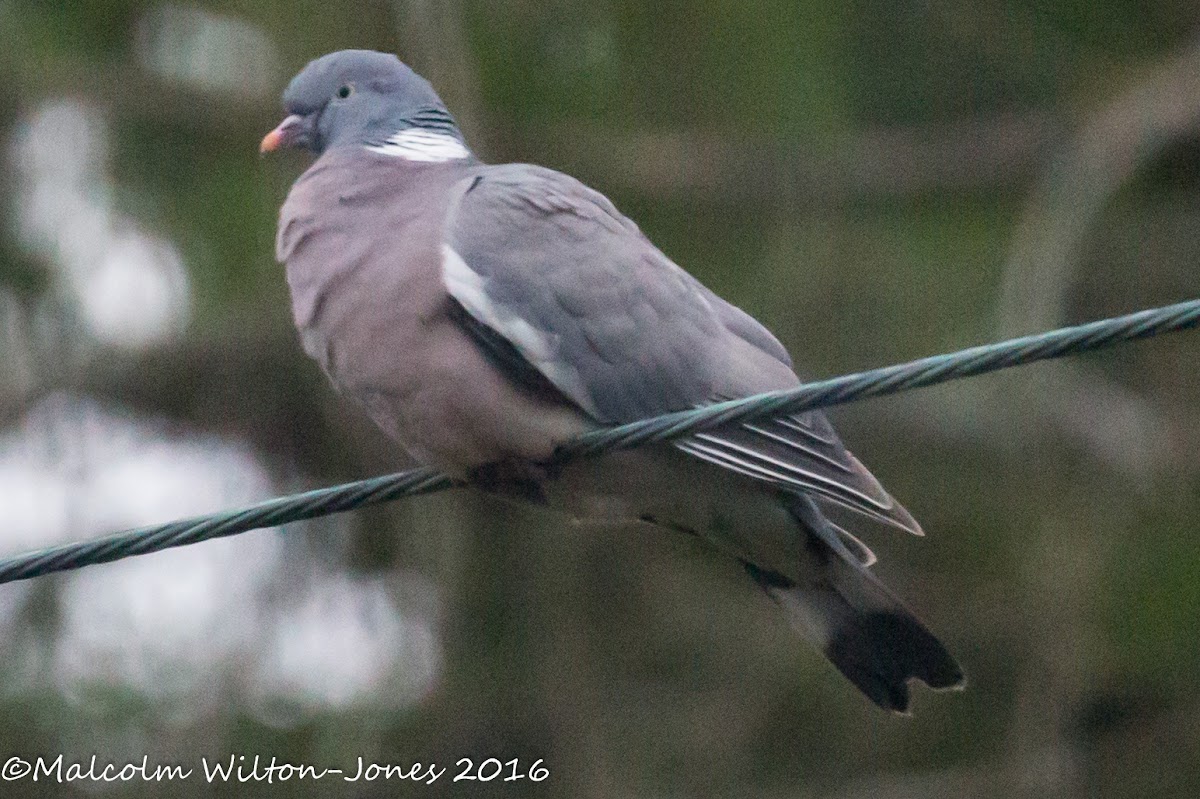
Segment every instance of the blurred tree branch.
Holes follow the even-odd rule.
[[[1000,336],[1067,323],[1071,293],[1100,215],[1123,184],[1178,138],[1195,132],[1200,124],[1200,39],[1155,66],[1148,76],[1120,94],[1085,122],[1068,147],[1056,156],[1026,207],[1012,240],[1012,248],[1004,271],[997,310],[997,326]],[[1182,436],[1156,401],[1106,379],[1080,362],[1064,364],[1062,369],[1034,371],[1026,375],[1019,412],[1027,422],[1031,413],[1079,441],[1098,458],[1129,475],[1144,476],[1174,450],[1170,442]],[[1030,424],[1004,424],[1009,440],[1020,440],[1038,429]],[[1010,386],[1000,404],[1012,409]]]
[[[803,206],[832,207],[854,197],[906,197],[940,191],[955,193],[988,192],[1023,184],[1034,174],[1061,135],[1061,122],[1048,112],[1036,111],[926,126],[869,128],[849,133],[833,143],[830,154],[824,157],[803,151],[791,143],[744,134],[695,129],[619,132],[607,127],[577,122],[527,129],[508,128],[501,141],[520,141],[527,153],[505,153],[514,156],[542,153],[561,170],[606,181],[616,188],[636,191],[651,197],[689,197],[720,205],[775,205],[781,196],[796,198]]]

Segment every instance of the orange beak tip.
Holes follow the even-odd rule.
[[[265,155],[278,149],[282,141],[283,137],[282,132],[277,128],[265,135],[261,141],[259,148],[260,155]]]

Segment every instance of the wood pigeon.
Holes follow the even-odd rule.
[[[761,422],[735,424],[675,441],[549,467],[556,446],[588,430],[799,384],[788,353],[769,331],[678,267],[605,197],[559,171],[525,164],[487,165],[474,158],[453,118],[430,84],[392,54],[348,49],[312,60],[284,92],[285,120],[262,140],[261,151],[303,147],[318,156],[293,186],[280,214],[276,255],[285,268],[301,343],[341,392],[361,405],[377,424],[419,460],[499,496],[554,507],[576,519],[642,522],[698,536],[738,562],[844,676],[881,708],[906,712],[911,678],[938,689],[962,687],[964,674],[946,649],[868,569],[875,559],[869,549],[826,515],[837,508],[920,535],[919,525],[844,446],[823,414],[812,412]]]

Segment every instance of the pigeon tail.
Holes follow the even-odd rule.
[[[787,613],[792,624],[825,655],[827,659],[871,701],[884,709],[903,714],[908,712],[910,696],[908,683],[915,679],[934,689],[961,689],[966,685],[963,671],[944,646],[902,602],[843,547],[837,550],[827,542],[837,535],[827,528],[818,534],[811,530],[813,523],[828,525],[827,520],[809,518],[810,503],[803,508],[794,508],[797,519],[806,530],[810,552],[822,566],[816,579],[799,584],[782,575],[745,563],[746,570]]]

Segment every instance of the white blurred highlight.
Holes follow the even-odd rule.
[[[307,713],[323,709],[346,709],[368,705],[390,709],[412,704],[426,694],[437,673],[437,646],[427,621],[399,613],[382,579],[355,579],[339,574],[324,574],[313,579],[299,602],[280,614],[265,637],[266,654],[248,683],[248,692],[259,716],[285,726]]]
[[[255,532],[73,572],[64,578],[59,595],[59,621],[54,642],[42,652],[20,620],[31,583],[6,586],[0,596],[0,660],[13,669],[31,658],[46,662],[23,670],[32,682],[23,688],[52,687],[81,709],[102,708],[116,696],[136,696],[172,725],[185,725],[216,711],[231,696],[271,724],[295,724],[314,714],[353,708],[406,706],[423,698],[436,676],[438,649],[430,624],[420,613],[401,612],[382,581],[350,578],[311,561],[285,567],[288,551],[276,531]],[[0,435],[0,505],[7,513],[0,534],[0,551],[4,554],[248,504],[277,493],[259,459],[248,448],[217,436],[177,436],[161,425],[112,410],[88,398],[58,393],[36,404],[15,428]],[[300,538],[291,552],[305,551]]]
[[[149,11],[139,22],[136,52],[145,68],[161,77],[187,84],[206,91],[226,93],[253,98],[274,94],[278,86],[279,61],[273,41],[259,28],[236,18],[213,13],[194,6],[169,4]]]
[[[136,350],[162,343],[184,329],[190,313],[190,284],[181,256],[171,242],[142,230],[134,221],[114,210],[112,199],[114,187],[107,169],[107,136],[104,122],[96,112],[75,101],[61,100],[45,103],[21,124],[12,151],[18,177],[16,200],[19,241],[32,252],[45,257],[53,273],[53,288],[76,310],[86,332],[102,344]]]

